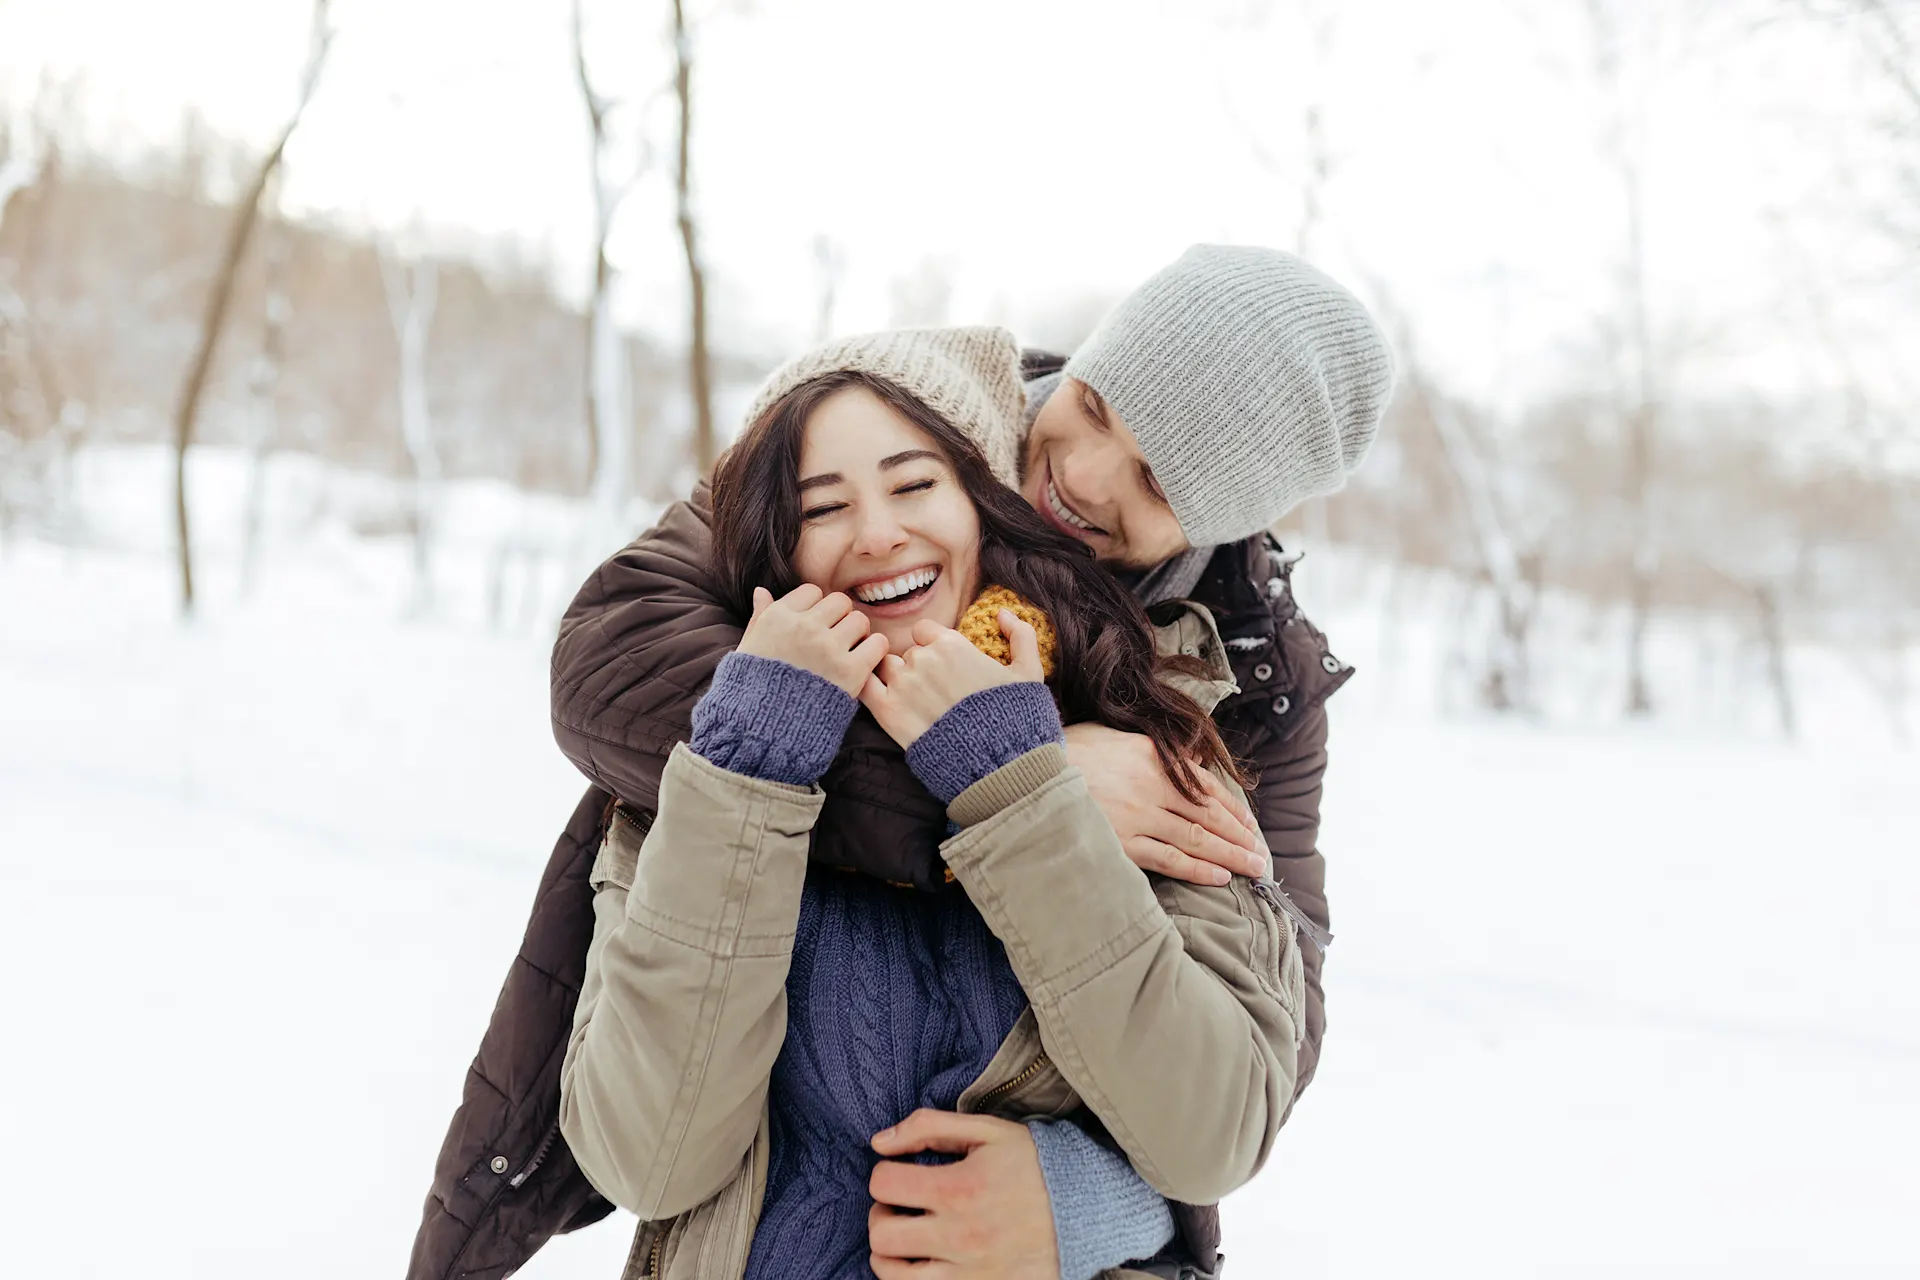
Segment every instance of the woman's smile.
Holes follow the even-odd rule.
[[[940,565],[928,564],[874,577],[844,588],[860,610],[872,617],[900,618],[916,615],[934,591],[942,573]]]

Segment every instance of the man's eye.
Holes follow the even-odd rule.
[[[1143,485],[1150,497],[1162,505],[1170,505],[1164,492],[1148,465],[1143,462],[1140,466],[1140,474]]]
[[[803,520],[812,521],[832,514],[843,509],[846,504],[841,503],[825,504],[805,509],[803,513]]]

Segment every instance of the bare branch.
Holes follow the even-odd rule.
[[[673,0],[673,30],[679,121],[676,179],[676,218],[682,242],[689,282],[690,323],[689,344],[689,382],[694,414],[694,448],[696,465],[703,474],[711,470],[717,456],[711,389],[711,373],[708,346],[705,273],[698,254],[697,231],[691,200],[691,41],[685,20],[684,0]]]
[[[198,346],[183,387],[175,419],[175,459],[174,492],[183,614],[191,614],[194,604],[190,531],[186,489],[186,461],[193,439],[200,404],[234,290],[237,274],[258,219],[261,198],[282,163],[286,148],[316,90],[334,35],[330,20],[330,0],[315,0],[310,28],[309,49],[296,104],[238,206],[202,322]]]

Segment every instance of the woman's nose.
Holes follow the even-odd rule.
[[[855,550],[861,554],[878,557],[890,554],[906,542],[908,534],[889,510],[883,508],[869,513],[862,519],[856,539]]]

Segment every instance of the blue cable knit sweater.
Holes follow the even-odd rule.
[[[869,1277],[867,1234],[872,1135],[920,1107],[952,1110],[962,1090],[983,1071],[1028,1003],[999,943],[964,893],[910,894],[858,876],[811,868],[803,891],[788,982],[789,1022],[770,1086],[771,1154],[766,1199],[751,1249],[746,1280],[843,1280]],[[857,707],[853,699],[826,681],[786,664],[736,653],[723,660],[711,689],[695,708],[693,750],[723,768],[773,781],[810,786],[829,766]],[[1063,1280],[1086,1280],[1105,1267],[1152,1254],[1172,1236],[1171,1212],[1122,1157],[1093,1141],[1068,1121],[1031,1124],[1052,1203]],[[1016,683],[970,696],[946,714],[907,753],[914,772],[944,802],[1002,765],[1062,735],[1056,709],[1043,685]]]

